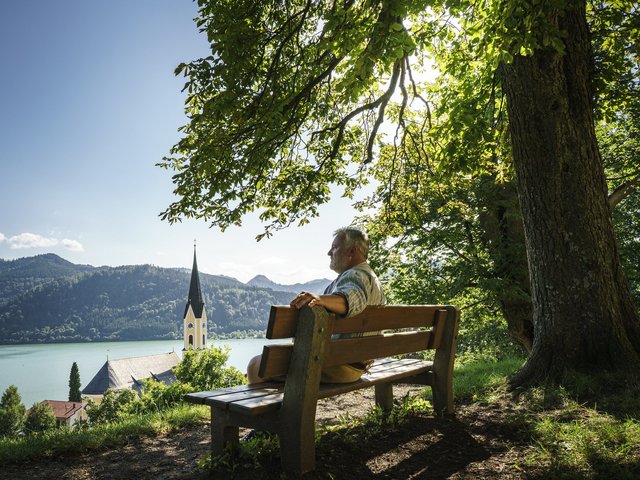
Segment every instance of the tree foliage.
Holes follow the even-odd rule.
[[[197,23],[210,42],[212,55],[177,67],[186,78],[188,124],[182,129],[184,136],[160,165],[174,170],[177,199],[162,215],[171,222],[187,217],[202,218],[222,228],[240,223],[243,214],[257,209],[267,224],[265,234],[295,222],[306,223],[336,184],[350,197],[356,188],[375,178],[375,192],[362,206],[379,210],[370,218],[375,237],[393,245],[376,258],[395,278],[394,294],[405,301],[428,297],[432,301],[447,290],[474,306],[481,302],[500,309],[514,338],[529,350],[534,346],[533,330],[549,332],[548,325],[566,318],[567,297],[537,288],[562,282],[539,253],[545,249],[544,229],[555,235],[557,271],[575,272],[570,288],[579,306],[592,305],[578,315],[586,322],[597,311],[611,311],[611,338],[619,357],[636,358],[637,318],[624,293],[608,212],[603,208],[604,184],[598,149],[594,141],[592,118],[600,119],[601,141],[613,140],[609,165],[610,206],[622,206],[616,226],[630,245],[637,243],[634,200],[638,179],[637,162],[626,162],[616,149],[631,125],[637,125],[638,11],[633,2],[525,2],[521,0],[478,2],[365,1],[333,2],[262,2],[258,9],[250,2],[201,2]],[[589,283],[579,284],[577,277],[587,278],[613,264],[600,290],[603,299],[589,304]],[[550,176],[556,205],[543,189],[532,190],[537,174]],[[591,243],[576,244],[586,223],[578,220],[584,212],[591,215],[588,230],[598,233]],[[593,263],[583,254],[606,245],[608,261]],[[525,246],[534,267],[536,297],[531,302]],[[515,198],[513,165],[519,166],[518,193],[526,208],[522,217]],[[597,363],[614,365],[604,349],[592,350]],[[432,83],[421,78],[432,61],[438,68]],[[562,254],[561,231],[576,250]],[[558,361],[579,368],[581,354]],[[529,110],[517,82],[529,86]],[[588,191],[580,182],[591,177],[598,182]],[[630,158],[637,158],[637,147],[629,143]],[[590,48],[586,20],[594,33]],[[586,338],[579,351],[591,351]],[[553,168],[526,169],[544,163]]]
[[[41,432],[55,428],[57,424],[53,410],[50,404],[46,402],[41,402],[39,403],[35,403],[29,411],[26,418],[25,429],[26,433],[32,433]]]
[[[22,402],[21,397],[16,386],[12,384],[4,391],[0,400],[0,436],[12,437],[17,435],[22,432],[25,423],[26,415],[26,409]]]
[[[223,388],[246,383],[244,376],[237,368],[225,366],[229,356],[229,346],[216,347],[215,345],[211,345],[207,348],[202,350],[190,350],[183,352],[183,357],[179,365],[174,369],[176,377],[181,383],[189,385],[193,391],[211,390],[219,388]]]
[[[135,405],[138,400],[137,394],[132,390],[127,389],[118,391],[107,389],[104,393],[100,402],[97,403],[90,399],[87,404],[86,410],[90,422],[97,424],[115,422],[124,418],[128,415],[135,413]]]

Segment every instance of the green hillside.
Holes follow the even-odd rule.
[[[0,343],[22,343],[175,339],[182,338],[182,319],[189,286],[190,270],[162,268],[147,265],[97,268],[74,265],[54,255],[44,255],[10,262],[0,261],[0,286],[2,293],[0,300]],[[201,274],[200,279],[208,317],[209,334],[213,336],[238,335],[251,330],[265,331],[270,304],[288,304],[292,293],[248,286],[232,278]],[[18,270],[13,262],[22,262]]]
[[[76,265],[54,254],[44,254],[38,256],[22,258],[10,261],[0,259],[0,305],[6,303],[12,299],[36,287],[57,279],[72,277],[93,270],[94,267],[87,265]]]

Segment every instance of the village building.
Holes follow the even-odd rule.
[[[75,402],[52,400],[45,400],[40,403],[45,403],[50,405],[53,411],[58,426],[65,426],[69,428],[73,427],[77,423],[81,421],[86,421],[87,415],[82,403],[80,402]]]
[[[175,352],[161,354],[110,360],[109,358],[82,391],[83,395],[98,399],[107,389],[116,390],[132,389],[140,395],[145,380],[150,378],[168,385],[176,380],[173,370],[181,360]],[[184,350],[197,349],[205,349],[207,344],[207,320],[203,298],[201,290],[195,248],[194,244],[193,265],[187,301],[183,318]]]
[[[107,389],[116,390],[132,389],[140,394],[143,386],[143,381],[150,378],[166,384],[172,383],[176,379],[172,369],[179,364],[180,360],[175,352],[168,353],[112,360],[108,359],[98,372],[82,391],[83,396],[102,396]]]

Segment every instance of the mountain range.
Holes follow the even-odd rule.
[[[74,264],[54,254],[45,254],[13,260],[0,260],[0,344],[23,343],[173,339],[182,338],[182,316],[187,297],[191,272],[182,268],[163,268],[150,265],[137,265],[113,267],[97,267]],[[245,284],[231,277],[200,273],[200,282],[207,312],[209,333],[211,337],[261,336],[265,330],[270,306],[274,304],[288,304],[293,294],[303,290],[321,293],[331,280],[315,280],[303,284],[283,285],[274,282],[260,274]]]

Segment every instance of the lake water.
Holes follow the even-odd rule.
[[[16,385],[26,407],[30,408],[34,403],[47,399],[54,400],[67,400],[69,391],[68,383],[70,371],[74,360],[78,365],[82,384],[81,389],[88,384],[107,359],[116,359],[165,353],[175,351],[181,358],[182,354],[183,341],[108,342],[25,345],[0,345],[0,395],[10,385]],[[244,372],[250,357],[262,353],[262,346],[273,342],[265,339],[235,339],[213,341],[214,346],[229,345],[230,349],[228,365],[233,366]]]

